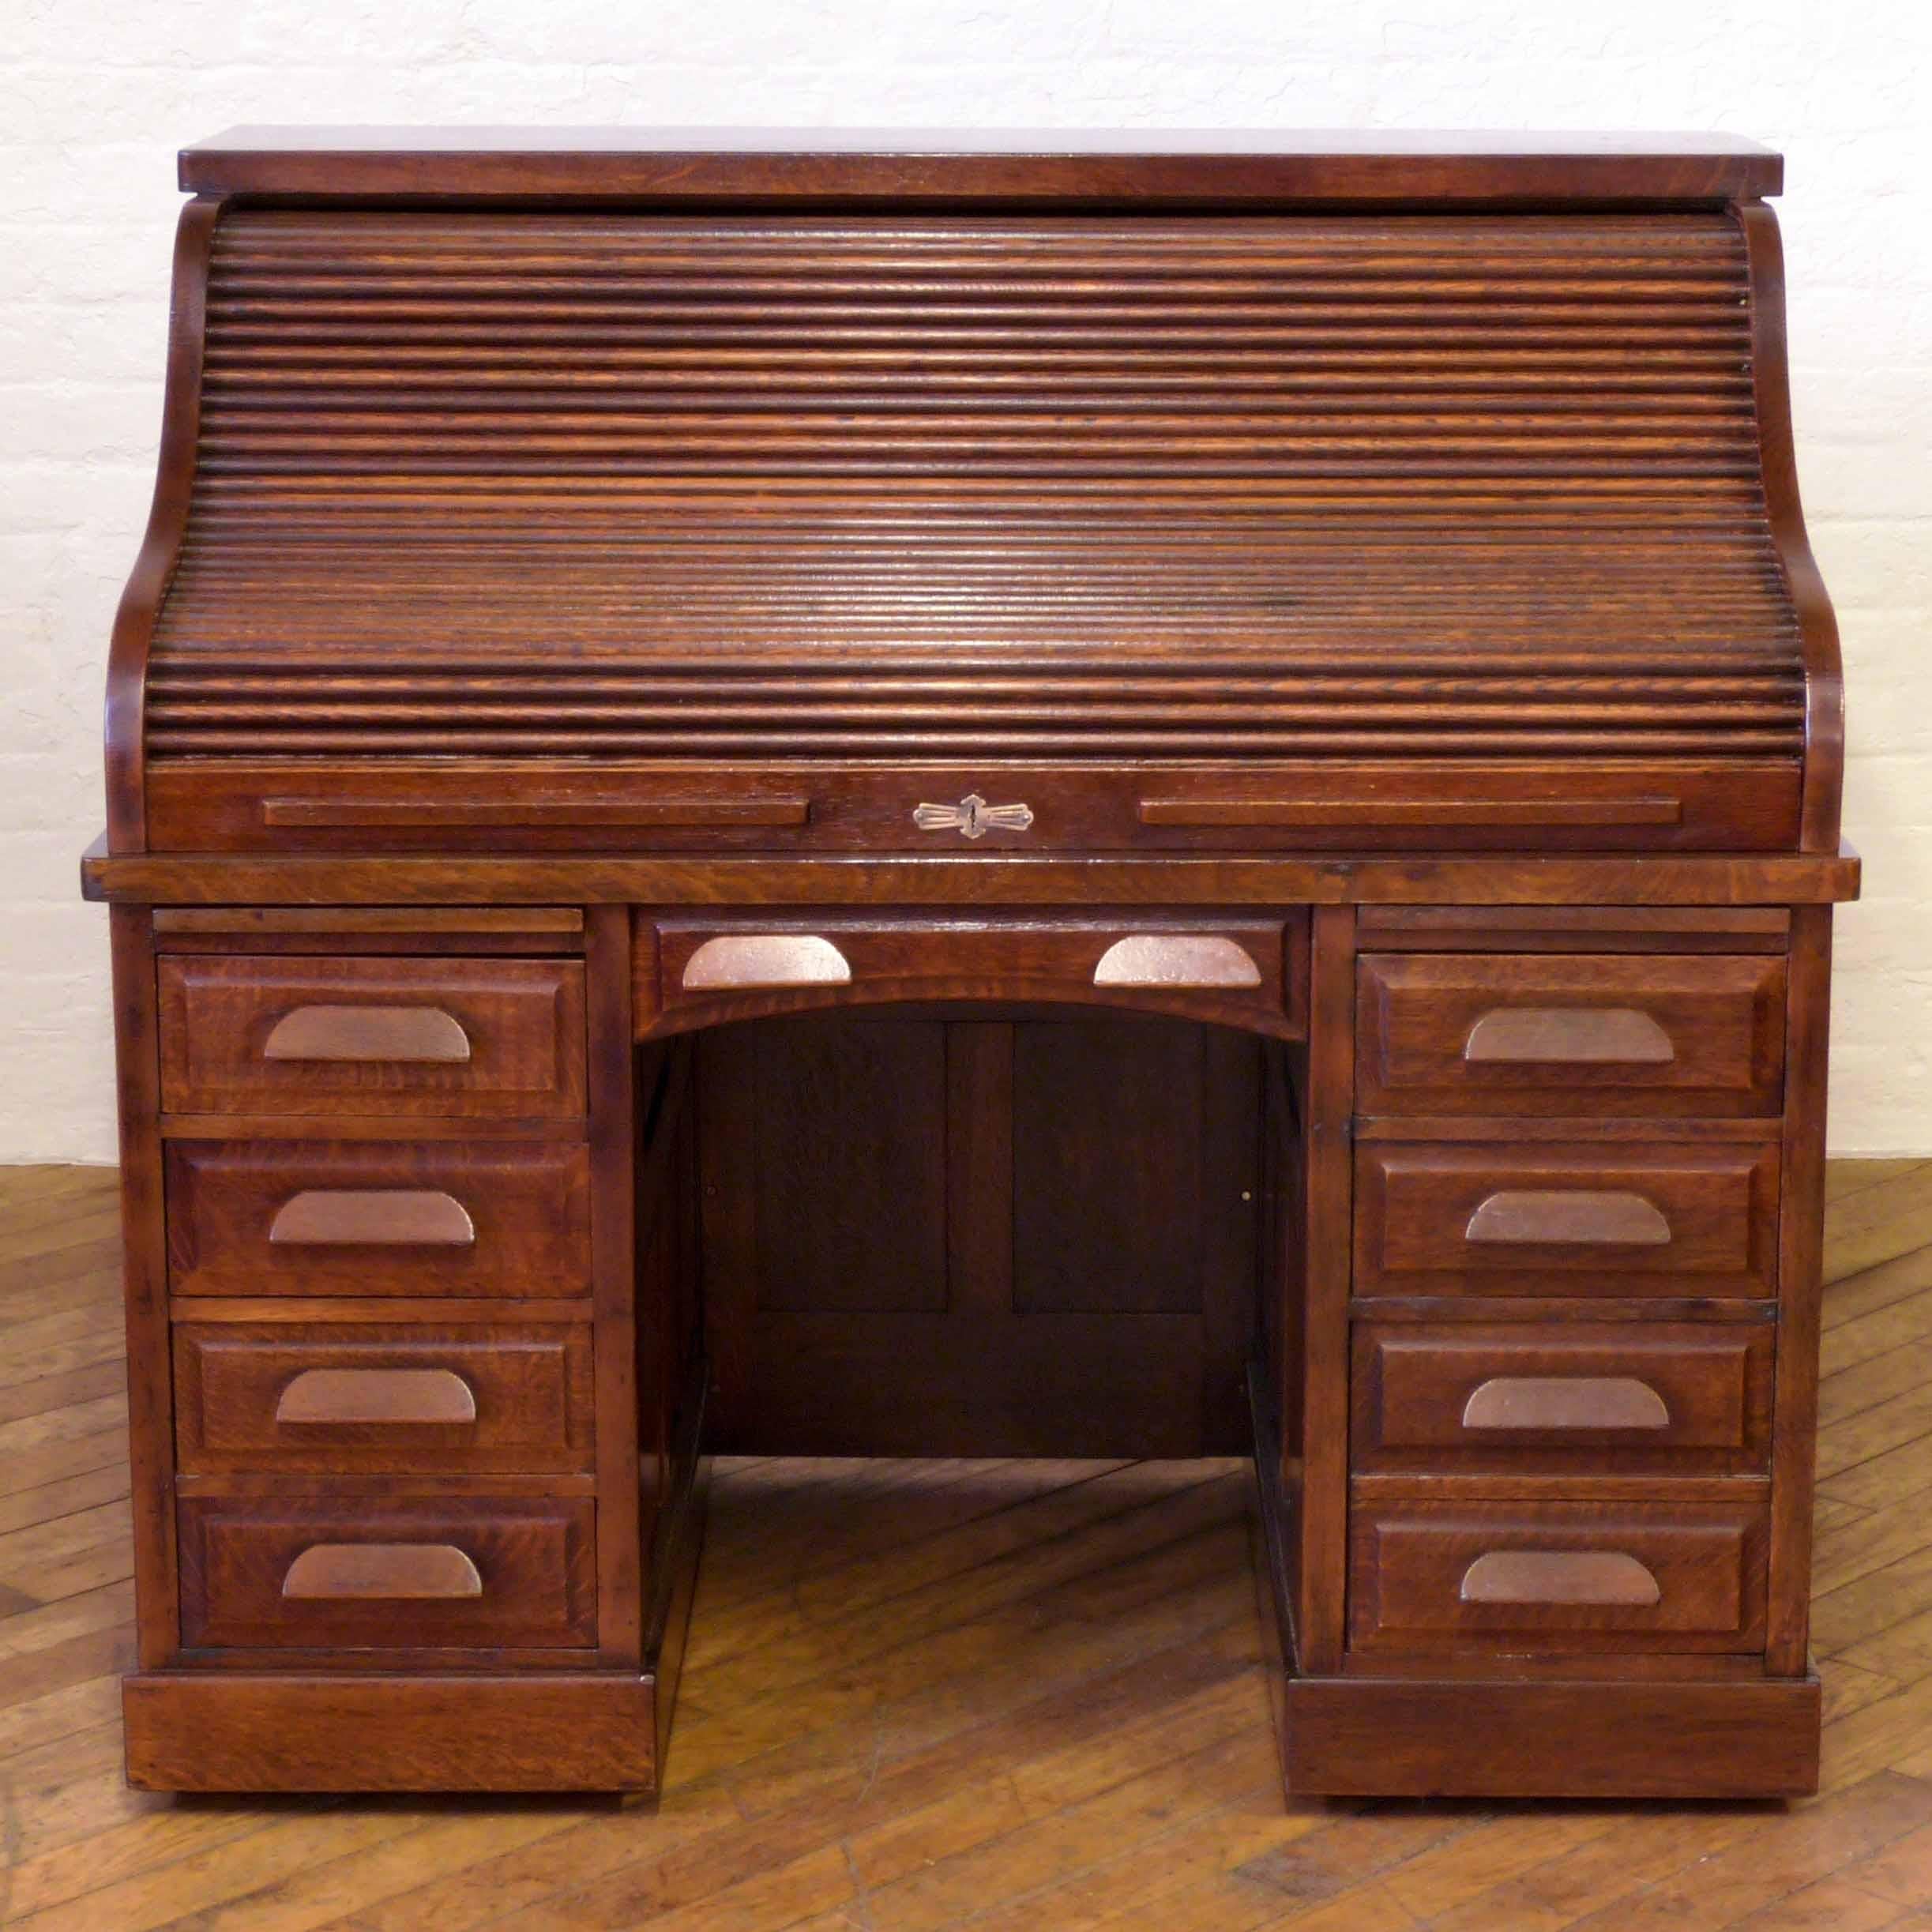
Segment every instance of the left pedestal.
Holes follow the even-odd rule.
[[[702,1524],[692,1381],[656,1308],[641,1329],[637,1309],[641,1226],[656,1266],[674,1267],[637,1181],[628,912],[617,909],[116,911],[115,915],[141,1670],[125,1686],[129,1777],[138,1787],[175,1790],[656,1790]]]

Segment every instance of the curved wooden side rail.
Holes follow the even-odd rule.
[[[274,1415],[277,1423],[328,1426],[359,1424],[429,1426],[472,1424],[478,1419],[475,1391],[463,1378],[449,1370],[318,1369],[301,1372],[282,1390]]]
[[[295,1558],[284,1577],[280,1594],[286,1599],[330,1601],[368,1599],[445,1600],[481,1598],[483,1584],[474,1560],[460,1548],[447,1544],[324,1543],[310,1546]]]
[[[446,1192],[434,1190],[310,1190],[293,1195],[276,1211],[268,1236],[271,1245],[473,1246],[477,1239],[474,1221],[464,1205]]]
[[[1478,1205],[1467,1224],[1464,1239],[1473,1244],[1587,1246],[1664,1246],[1673,1239],[1666,1215],[1644,1196],[1626,1190],[1511,1190],[1494,1191]]]
[[[1506,1430],[1599,1430],[1667,1428],[1671,1419],[1667,1403],[1651,1385],[1637,1378],[1625,1377],[1497,1377],[1483,1382],[1468,1395],[1460,1420],[1465,1429]]]
[[[466,1062],[472,1058],[471,1040],[460,1022],[446,1011],[434,1007],[314,1004],[295,1007],[278,1018],[262,1047],[263,1058],[279,1061],[384,1062],[445,1064]]]
[[[1479,1017],[1466,1039],[1463,1057],[1467,1064],[1661,1065],[1675,1061],[1675,1048],[1668,1034],[1651,1015],[1633,1008],[1524,1007],[1497,1008]]]
[[[1661,1593],[1656,1576],[1637,1558],[1619,1551],[1507,1550],[1487,1552],[1471,1563],[1463,1575],[1458,1592],[1461,1602],[1474,1604],[1539,1606],[1648,1607],[1659,1603]]]
[[[1761,201],[1750,201],[1735,209],[1743,234],[1750,288],[1751,372],[1768,519],[1799,621],[1805,674],[1805,752],[1800,808],[1800,850],[1829,853],[1839,849],[1844,750],[1844,700],[1838,623],[1810,547],[1802,509],[1791,423],[1783,248],[1775,212]]]
[[[117,608],[108,656],[104,717],[108,848],[118,854],[146,851],[145,719],[147,665],[155,623],[185,535],[197,462],[205,330],[206,290],[213,231],[223,207],[220,197],[198,197],[185,205],[178,226],[174,256],[167,362],[156,485],[142,544]]]
[[[845,956],[833,942],[815,934],[777,934],[720,935],[701,944],[686,964],[680,984],[687,990],[744,990],[851,983],[851,969]]]
[[[1122,938],[1108,947],[1093,969],[1092,984],[1098,987],[1256,987],[1262,983],[1260,968],[1254,957],[1235,940],[1215,935],[1140,934]]]

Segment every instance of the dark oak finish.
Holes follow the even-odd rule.
[[[1764,1530],[1761,1498],[1731,1504],[1461,1502],[1359,1505],[1353,1511],[1349,1594],[1351,1645],[1362,1649],[1454,1648],[1472,1636],[1511,1648],[1543,1652],[1762,1649],[1765,1614]]]
[[[240,130],[187,151],[158,485],[109,657],[108,829],[82,883],[113,908],[140,1665],[125,1699],[130,1776],[163,1790],[656,1789],[704,1528],[705,1453],[1181,1458],[1254,1450],[1264,1618],[1288,1788],[1348,1795],[1768,1795],[1815,1781],[1819,1691],[1806,1654],[1831,904],[1856,895],[1859,863],[1839,841],[1843,681],[1795,482],[1772,153],[1701,137],[865,136]],[[702,1722],[755,1742],[772,1683],[750,1661]]]
[[[594,1428],[588,1325],[499,1321],[489,1325],[186,1322],[175,1329],[178,1462],[186,1472],[264,1471],[433,1472],[582,1471],[591,1468]]]
[[[884,198],[904,204],[976,200],[1131,202],[1437,201],[1707,201],[1716,202],[1780,191],[1782,157],[1753,143],[1701,134],[1542,135],[1296,133],[1279,130],[1084,131],[693,130],[239,126],[182,149],[179,167],[183,190],[228,193],[655,197],[765,201]]]
[[[1109,923],[1072,921],[857,919],[835,915],[824,919],[658,919],[655,945],[638,955],[652,983],[638,1008],[652,1016],[640,1028],[645,1036],[806,1007],[911,1001],[1023,999],[1174,1013],[1292,1039],[1305,1032],[1306,921],[1157,919]]]
[[[1785,981],[1782,962],[1766,957],[1464,956],[1364,956],[1359,967],[1364,1021],[1359,1079],[1363,1113],[1534,1114],[1772,1115],[1780,1111]]]
[[[588,1291],[591,1278],[590,1153],[580,1141],[250,1139],[239,1135],[223,1140],[172,1139],[167,1145],[169,1276],[175,1294],[187,1297],[286,1295],[574,1297]],[[470,1238],[449,1240],[460,1216]],[[433,1223],[421,1216],[425,1202],[436,1202]]]
[[[1580,1320],[1568,1324],[1358,1323],[1353,1333],[1351,1455],[1357,1472],[1591,1473],[1656,1471],[1684,1474],[1757,1473],[1768,1471],[1774,1337],[1769,1325],[1594,1323]]]
[[[1776,1145],[1717,1145],[1691,1140],[1637,1144],[1378,1142],[1365,1145],[1356,1153],[1355,1290],[1359,1295],[1771,1295],[1776,1284],[1779,1163]]]
[[[576,1499],[338,1499],[294,1494],[276,1498],[189,1497],[181,1505],[183,1642],[190,1647],[380,1650],[484,1644],[582,1648],[595,1642],[596,1627],[591,1504]]]
[[[160,962],[163,1105],[171,1111],[573,1118],[585,1112],[584,968],[566,961],[257,959],[168,955]]]

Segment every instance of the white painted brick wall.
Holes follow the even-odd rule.
[[[233,122],[315,121],[854,125],[1723,129],[1780,145],[1789,156],[1785,227],[1800,462],[1814,540],[1842,618],[1852,715],[1847,827],[1866,857],[1870,896],[1840,919],[1832,1143],[1840,1152],[1932,1152],[1932,681],[1919,645],[1932,601],[1932,189],[1922,177],[1932,70],[1932,12],[1922,0],[1411,1],[1401,6],[1160,0],[671,0],[656,6],[593,0],[5,0],[0,113],[0,580],[8,619],[0,729],[0,901],[6,1021],[0,1028],[0,1160],[113,1157],[104,918],[76,901],[75,856],[101,821],[98,705],[109,622],[146,515],[159,411],[177,145]]]

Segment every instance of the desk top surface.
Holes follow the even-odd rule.
[[[187,191],[293,195],[614,197],[700,200],[1099,201],[1156,205],[1430,204],[1717,202],[1776,194],[1782,186],[1782,157],[1756,143],[1713,133],[1385,132],[1148,130],[1114,130],[322,126],[235,126],[182,150],[179,184]]]

